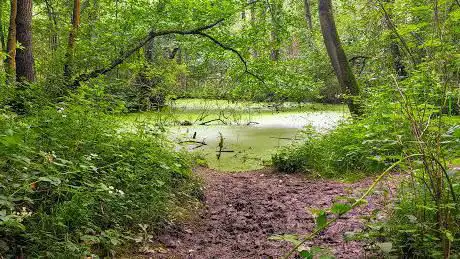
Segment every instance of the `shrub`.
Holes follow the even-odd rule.
[[[284,172],[307,171],[313,171],[318,174],[329,177],[338,176],[343,176],[348,173],[353,174],[357,173],[370,174],[381,171],[386,166],[401,157],[402,147],[402,143],[408,135],[407,128],[404,121],[394,116],[377,116],[364,118],[358,121],[346,121],[330,132],[322,134],[307,132],[308,137],[305,142],[282,149],[272,157],[273,163],[277,169]]]
[[[122,245],[132,241],[140,231],[139,226],[148,226],[150,230],[154,230],[184,214],[181,208],[193,203],[199,191],[199,186],[191,173],[187,157],[180,153],[176,153],[167,141],[153,129],[141,125],[137,128],[128,130],[120,130],[120,126],[112,117],[96,111],[83,105],[62,103],[57,107],[49,107],[23,118],[4,112],[0,114],[0,254],[9,256],[44,257],[69,257],[96,254],[105,256],[111,254]]]
[[[453,117],[457,109],[449,100],[458,99],[458,92],[452,91],[453,87],[445,83],[444,78],[434,70],[421,65],[418,71],[414,71],[410,77],[400,81],[392,78],[393,86],[383,86],[368,89],[367,114],[362,118],[344,123],[331,132],[321,135],[314,135],[299,145],[282,150],[272,159],[279,170],[290,171],[314,170],[327,176],[343,176],[350,172],[366,173],[381,172],[392,163],[400,173],[408,176],[397,178],[402,180],[392,207],[382,213],[376,210],[372,217],[373,221],[370,228],[359,236],[367,238],[387,255],[408,258],[428,257],[439,258],[457,258],[460,254],[460,209],[459,196],[460,190],[458,170],[454,169],[452,165],[457,163],[460,150],[460,129],[458,125],[458,117]]]

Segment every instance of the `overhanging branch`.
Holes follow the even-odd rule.
[[[156,32],[153,30],[148,33],[149,34],[127,51],[123,53],[116,59],[112,61],[109,65],[105,67],[100,69],[96,69],[90,72],[82,74],[76,77],[74,81],[68,84],[70,88],[76,88],[80,86],[81,82],[87,81],[98,76],[106,74],[124,62],[137,51],[150,41],[156,37],[174,34],[181,35],[196,35],[207,38],[220,47],[225,50],[231,51],[236,54],[243,64],[245,69],[245,73],[249,74],[257,79],[261,82],[264,83],[263,79],[248,70],[247,62],[239,52],[233,48],[227,46],[220,42],[216,39],[208,34],[204,33],[203,31],[210,29],[218,25],[224,21],[224,19],[220,19],[216,21],[216,22],[190,30],[168,30]]]
[[[199,35],[205,37],[209,39],[217,45],[221,47],[222,49],[230,51],[236,54],[242,63],[243,63],[245,70],[244,72],[252,76],[258,80],[262,83],[265,84],[264,80],[260,77],[253,73],[249,71],[248,66],[246,61],[243,57],[238,51],[231,47],[227,46],[223,44],[213,37],[203,32],[200,32],[196,35]]]

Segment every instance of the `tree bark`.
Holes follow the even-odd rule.
[[[359,116],[363,113],[361,108],[356,99],[359,95],[359,90],[358,85],[342,46],[340,40],[336,27],[332,11],[332,7],[331,0],[319,0],[319,14],[322,33],[325,45],[338,81],[343,93],[347,95],[346,102],[352,115],[355,116]]]
[[[4,2],[5,2],[4,0],[0,0],[0,38],[2,51],[5,52],[6,50],[5,34],[4,30],[3,21],[3,16]]]
[[[307,24],[309,30],[312,31],[313,28],[312,23],[311,6],[310,0],[304,0],[304,5],[305,17]]]
[[[58,47],[59,42],[58,33],[58,26],[57,21],[56,14],[50,0],[45,0],[45,4],[49,20],[52,25],[50,31],[50,49],[54,51],[56,51]]]
[[[11,6],[10,11],[10,18],[8,35],[7,44],[7,56],[6,61],[7,65],[6,70],[7,74],[10,79],[13,79],[15,75],[16,69],[16,64],[15,60],[16,56],[16,27],[17,5],[17,0],[11,0],[10,2]]]
[[[32,44],[32,0],[17,0],[17,13],[16,22],[17,42],[19,42],[21,46],[21,49],[18,49],[16,55],[16,78],[18,82],[33,82],[35,79],[34,62]]]
[[[252,30],[255,30],[256,26],[256,6],[257,5],[253,4],[250,9],[250,22]],[[251,48],[251,54],[254,59],[258,57],[258,53],[256,49],[257,48]]]
[[[281,41],[279,36],[280,26],[280,14],[282,7],[282,2],[281,4],[279,0],[273,0],[273,1],[270,6],[271,22],[271,33],[272,49],[270,55],[270,59],[273,61],[278,61],[280,58],[280,43]]]
[[[72,26],[69,35],[67,50],[66,57],[66,61],[64,65],[64,75],[65,79],[70,80],[71,77],[73,72],[72,69],[75,44],[76,39],[78,31],[80,24],[80,19],[81,7],[80,0],[74,0],[73,12],[72,19]]]

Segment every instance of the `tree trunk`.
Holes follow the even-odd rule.
[[[33,82],[35,79],[34,62],[32,44],[32,0],[17,0],[17,13],[16,22],[17,42],[21,44],[21,49],[18,49],[16,55],[16,78],[18,82]]]
[[[403,62],[403,59],[401,51],[397,41],[396,35],[392,34],[390,36],[390,41],[389,50],[391,54],[392,60],[392,64],[395,71],[400,79],[407,77],[407,74],[405,66]],[[383,19],[383,23],[387,30],[392,30],[391,21],[392,17],[392,13],[390,8],[384,15],[382,19]],[[389,3],[393,1],[391,0],[385,0],[385,2]]]
[[[3,22],[3,18],[4,2],[5,2],[4,0],[0,0],[0,38],[2,51],[5,52],[6,50],[5,34],[4,29]]]
[[[304,0],[305,20],[306,18],[307,25],[309,30],[312,31],[313,28],[312,23],[311,6],[310,0]]]
[[[256,27],[256,5],[254,4],[252,4],[250,10],[250,21],[251,27],[254,31]],[[257,48],[251,48],[251,54],[254,59],[258,57],[258,53],[256,49]]]
[[[331,0],[319,0],[319,14],[322,33],[325,45],[338,81],[343,93],[347,95],[346,101],[350,111],[353,116],[358,116],[362,115],[362,110],[356,99],[359,95],[359,90],[358,85],[342,46],[337,31],[333,16]]]
[[[13,79],[15,75],[16,69],[16,65],[15,61],[16,55],[16,27],[17,5],[17,0],[11,0],[10,17],[8,36],[7,43],[7,56],[6,61],[7,65],[6,70],[9,79]]]
[[[153,63],[155,58],[154,49],[154,39],[152,39],[146,43],[144,47],[144,56],[147,62],[149,63]]]
[[[280,14],[282,7],[282,3],[278,0],[273,0],[272,4],[270,5],[271,23],[271,35],[272,49],[270,55],[270,59],[273,61],[278,61],[280,57],[280,45],[281,41],[279,36],[280,26]]]
[[[64,75],[65,79],[69,80],[71,78],[73,71],[72,71],[75,43],[78,31],[78,29],[80,25],[80,17],[81,9],[80,0],[74,0],[73,12],[72,19],[72,26],[69,35],[67,50],[66,57],[66,61],[64,65]]]
[[[50,1],[49,0],[45,0],[46,9],[47,9],[48,18],[51,24],[50,35],[50,49],[54,51],[56,51],[58,47],[59,42],[58,35],[58,26],[57,21],[56,14],[52,5]]]

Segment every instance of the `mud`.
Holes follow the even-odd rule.
[[[287,175],[274,172],[269,169],[234,174],[217,172],[206,168],[197,168],[196,173],[202,177],[205,183],[205,205],[196,219],[186,223],[179,227],[167,230],[157,238],[157,246],[162,248],[150,252],[144,255],[153,258],[278,258],[285,254],[291,246],[288,242],[268,240],[270,236],[277,234],[308,234],[314,227],[314,219],[307,208],[327,208],[340,196],[353,196],[358,197],[374,180],[370,178],[352,184],[316,179],[310,180],[301,175]],[[375,210],[384,207],[388,202],[386,197],[381,190],[389,190],[390,196],[394,187],[387,183],[379,185],[376,193],[368,198],[368,204],[356,209],[343,217],[322,233],[313,241],[306,244],[307,247],[320,246],[328,249],[337,258],[362,258],[367,256],[364,248],[364,244],[357,241],[345,241],[344,234],[350,232],[359,231],[365,222],[364,217],[371,214]]]

